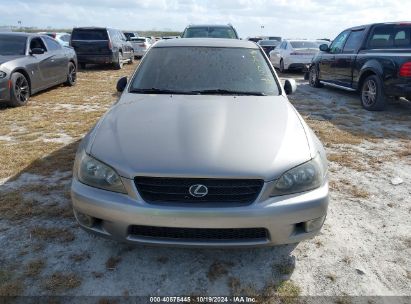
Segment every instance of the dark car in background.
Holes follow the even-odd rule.
[[[28,101],[30,96],[40,91],[62,83],[72,86],[76,83],[77,60],[76,54],[72,48],[62,47],[59,43],[49,36],[43,35],[23,33],[13,33],[0,33],[0,101],[6,102],[11,106],[20,106],[25,105]]]
[[[240,39],[237,32],[233,26],[229,24],[227,25],[191,25],[187,26],[183,33],[181,37],[184,38],[221,38],[236,39]]]
[[[134,59],[134,51],[132,45],[126,38],[122,31],[116,29],[93,27],[81,27],[73,29],[70,44],[75,50],[77,54],[79,64],[84,69],[87,64],[112,64],[117,69],[121,69],[126,61],[127,62],[132,63]]]
[[[132,38],[138,38],[140,37],[138,33],[134,32],[123,32],[124,36],[125,36],[127,41],[131,41]]]
[[[269,55],[269,53],[277,47],[280,43],[278,40],[262,40],[258,41],[258,43],[262,48],[267,55]]]
[[[398,22],[396,23],[378,23],[350,28],[340,33],[330,46],[324,44],[319,47],[321,51],[313,60],[306,75],[311,86],[320,87],[324,84],[347,90],[360,92],[362,106],[368,110],[382,110],[386,104],[386,96],[411,99],[411,22]]]

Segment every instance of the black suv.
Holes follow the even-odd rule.
[[[325,84],[352,91],[359,91],[361,95],[361,105],[368,110],[382,110],[386,103],[386,96],[411,98],[411,22],[401,22],[397,23],[381,23],[355,27],[345,30],[337,36],[330,46],[324,44],[319,47],[321,51],[313,60],[306,75],[311,86],[320,87]]]
[[[229,25],[190,25],[186,27],[181,37],[184,38],[222,38],[235,39],[239,39],[238,33],[232,25],[228,24]]]
[[[126,62],[132,63],[134,59],[134,53],[132,45],[127,40],[123,33],[119,30],[107,28],[89,27],[84,27],[82,28],[74,28],[72,32],[70,44],[75,50],[77,54],[79,64],[84,69],[88,63],[97,64],[113,64],[115,68],[120,69],[123,67],[123,63]]]

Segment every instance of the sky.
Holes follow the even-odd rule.
[[[162,30],[183,31],[186,25],[203,23],[222,24],[231,23],[243,38],[259,35],[281,36],[285,38],[333,38],[344,29],[353,26],[376,22],[399,21],[410,20],[411,0],[339,0],[235,0],[70,0],[0,0],[0,8],[1,14],[0,25],[12,25],[17,26],[19,21],[25,26],[32,26],[42,28],[70,28],[76,26],[107,26],[127,30]]]

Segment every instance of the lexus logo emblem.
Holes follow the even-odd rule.
[[[189,191],[190,195],[194,197],[200,198],[206,196],[208,193],[208,189],[205,185],[199,184],[194,185],[190,186]]]

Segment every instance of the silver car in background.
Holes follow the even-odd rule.
[[[274,67],[279,68],[280,72],[284,72],[290,69],[299,70],[303,70],[307,64],[311,63],[313,59],[319,51],[319,46],[317,40],[283,40],[279,46],[275,49],[269,53],[270,60]]]
[[[131,43],[134,50],[134,56],[137,58],[142,58],[151,46],[153,42],[152,42],[151,38],[145,37],[133,37],[131,38],[130,39],[130,43]]]
[[[27,104],[31,95],[56,85],[64,83],[70,86],[74,86],[76,82],[77,64],[77,58],[76,54],[72,48],[63,47],[56,41],[52,38],[46,35],[42,35],[25,33],[0,33],[0,102],[5,102],[12,106],[21,106]]]
[[[327,160],[322,144],[287,99],[287,95],[295,91],[295,82],[290,80],[282,86],[273,68],[262,51],[255,43],[232,39],[192,39],[161,40],[152,46],[129,81],[125,77],[119,80],[116,90],[123,92],[119,100],[101,119],[80,144],[75,160],[71,193],[75,216],[81,227],[91,233],[121,241],[140,244],[229,247],[234,246],[263,246],[298,242],[311,237],[320,231],[326,216],[328,204],[328,179]]]

